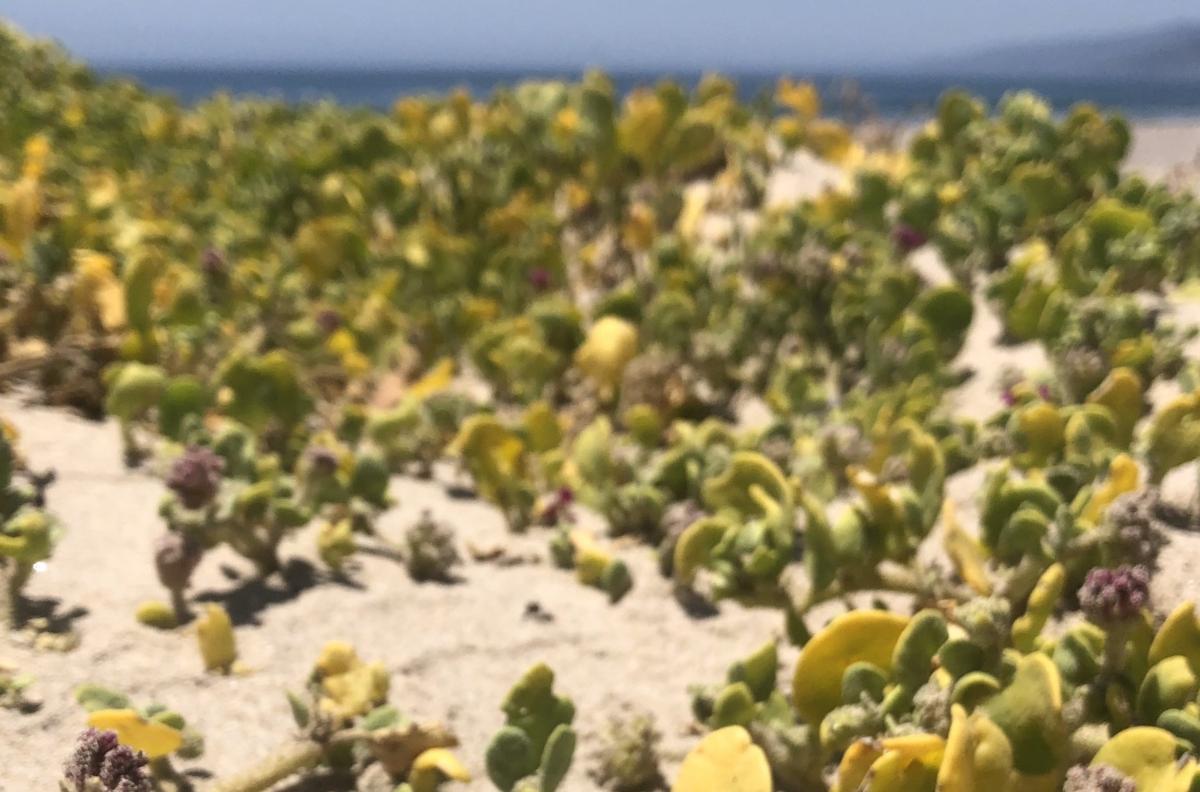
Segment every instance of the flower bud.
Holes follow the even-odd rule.
[[[1078,593],[1081,608],[1089,620],[1102,627],[1123,623],[1134,619],[1149,602],[1149,574],[1145,567],[1123,565],[1115,569],[1095,568],[1090,571]]]
[[[199,509],[209,504],[217,493],[224,468],[224,460],[210,449],[198,446],[192,446],[174,463],[167,477],[166,484],[188,509]]]
[[[186,588],[194,571],[202,556],[202,550],[193,540],[179,533],[171,532],[161,537],[155,545],[155,566],[160,581],[168,590],[181,591]]]

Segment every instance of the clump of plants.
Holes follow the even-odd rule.
[[[43,507],[44,500],[40,480],[29,473],[14,447],[15,431],[6,423],[0,434],[0,584],[0,619],[9,630],[24,625],[26,615],[23,591],[37,565],[50,559],[61,532],[60,526]]]
[[[948,609],[925,609],[912,616],[858,609],[837,617],[805,643],[794,671],[790,701],[775,689],[776,658],[771,644],[732,667],[726,684],[696,691],[696,716],[718,732],[739,727],[762,751],[776,780],[786,788],[855,789],[868,777],[881,789],[975,789],[982,778],[993,778],[1002,790],[1040,782],[1048,788],[1076,788],[1087,779],[1128,778],[1139,788],[1189,788],[1197,773],[1189,729],[1197,688],[1188,650],[1195,625],[1194,605],[1185,603],[1157,626],[1149,613],[1149,575],[1143,566],[1093,567],[1076,593],[1066,588],[1063,566],[1051,566],[1028,594],[1015,602],[998,595],[968,599]],[[1081,617],[1057,632],[1046,629],[1056,611],[1077,602]],[[1067,770],[1088,764],[1108,770]]]
[[[89,729],[80,734],[73,751],[64,768],[64,777],[60,784],[61,792],[153,792],[154,786],[143,769],[147,762],[147,757],[120,743],[116,732]]]
[[[604,546],[587,530],[565,525],[560,527],[550,543],[551,556],[555,564],[562,568],[575,570],[577,578],[581,583],[604,590],[613,604],[619,601],[633,588],[633,578],[626,563]]]
[[[417,581],[451,582],[454,578],[453,570],[461,561],[452,527],[435,519],[427,509],[414,524],[407,529],[404,539],[404,560],[410,576]]]
[[[32,675],[21,673],[18,668],[4,661],[0,661],[0,708],[11,710],[25,714],[35,712],[41,707],[42,702],[31,691],[36,681]]]
[[[659,746],[662,736],[652,716],[643,712],[636,712],[629,716],[610,719],[602,738],[602,743],[595,753],[591,776],[601,787],[619,792],[646,792],[664,787],[665,783],[660,770]]]
[[[171,763],[172,758],[188,760],[203,756],[205,745],[203,735],[190,725],[183,715],[162,704],[154,703],[138,707],[124,694],[95,684],[84,684],[75,689],[74,698],[88,713],[87,721],[90,734],[113,734],[122,747],[133,750],[140,759],[143,772],[154,784],[156,789],[188,788],[188,784]]]
[[[381,663],[365,663],[348,643],[333,641],[324,646],[302,693],[287,693],[297,733],[261,764],[235,776],[218,780],[211,789],[221,792],[259,792],[292,777],[304,777],[322,766],[361,778],[371,776],[389,787],[420,792],[437,789],[449,780],[469,781],[470,774],[448,749],[457,745],[457,740],[442,724],[413,722],[388,703],[389,674]]]
[[[372,451],[354,452],[334,438],[315,437],[297,456],[294,474],[286,471],[282,456],[261,452],[257,440],[243,427],[231,424],[207,438],[208,445],[190,444],[171,464],[165,481],[169,492],[159,507],[168,529],[155,548],[155,562],[160,581],[169,592],[175,623],[183,623],[191,617],[186,594],[193,573],[206,551],[223,544],[251,562],[259,575],[267,576],[283,570],[279,547],[291,535],[314,519],[320,521],[317,543],[318,554],[330,568],[338,571],[357,548],[356,536],[373,532],[373,515],[388,505],[387,489],[389,473],[384,461]]]
[[[567,775],[575,752],[576,734],[571,726],[575,713],[574,705],[569,698],[557,695],[553,690],[554,672],[543,664],[537,664],[528,671],[510,691],[502,705],[506,723],[493,737],[486,751],[487,774],[494,785],[502,792],[552,792],[560,786]]]

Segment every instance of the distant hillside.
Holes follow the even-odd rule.
[[[922,60],[912,66],[923,72],[984,76],[1071,78],[1125,78],[1133,80],[1183,80],[1200,79],[1200,24],[1188,20],[1179,24],[1147,31],[1083,38],[1048,40],[1009,45],[981,51]]]

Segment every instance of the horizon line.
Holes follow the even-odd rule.
[[[888,67],[876,65],[811,67],[754,65],[735,67],[705,67],[690,65],[624,65],[616,68],[599,65],[505,64],[474,63],[465,65],[449,63],[344,62],[318,61],[306,62],[284,59],[273,61],[130,60],[123,61],[101,59],[96,61],[82,60],[88,67],[108,76],[119,76],[125,72],[179,71],[245,73],[266,72],[280,74],[385,74],[400,73],[440,75],[451,74],[475,75],[500,74],[509,76],[556,77],[579,77],[595,70],[612,77],[644,77],[649,76],[693,78],[711,75],[733,77],[759,77],[837,79],[915,78],[969,80],[1043,80],[1070,83],[1098,81],[1134,84],[1163,83],[1194,85],[1200,77],[1182,76],[1176,79],[1152,76],[1105,73],[1088,74],[981,71],[958,71],[920,63]]]

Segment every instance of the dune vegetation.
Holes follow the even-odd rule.
[[[697,726],[689,755],[665,778],[654,722],[634,716],[597,735],[576,732],[572,694],[535,655],[504,701],[488,746],[462,745],[446,724],[418,719],[389,694],[387,658],[363,658],[345,641],[311,646],[312,672],[285,691],[295,720],[259,740],[279,750],[241,775],[204,779],[204,733],[221,728],[219,691],[203,713],[185,713],[97,685],[78,668],[79,742],[61,745],[63,790],[253,792],[330,767],[365,790],[429,792],[483,775],[501,792],[601,787],[736,792],[1188,791],[1200,784],[1200,625],[1190,591],[1151,591],[1165,545],[1198,522],[1197,505],[1161,488],[1200,458],[1200,372],[1185,351],[1195,331],[1162,305],[1200,275],[1200,205],[1192,195],[1122,171],[1132,136],[1125,120],[1085,104],[1056,113],[1034,94],[1012,93],[995,108],[956,91],[912,134],[873,137],[826,115],[812,85],[781,79],[771,100],[747,103],[718,75],[690,89],[667,81],[619,96],[605,75],[500,89],[491,96],[401,97],[390,111],[217,96],[193,106],[89,71],[52,46],[0,31],[0,382],[26,398],[118,424],[124,451],[111,465],[150,471],[163,485],[157,551],[128,565],[154,565],[163,593],[121,617],[200,648],[195,674],[254,674],[238,657],[238,627],[219,604],[195,598],[194,574],[229,551],[265,580],[285,569],[287,541],[305,531],[330,575],[352,577],[363,550],[395,559],[395,574],[436,583],[503,553],[464,552],[453,521],[428,513],[401,535],[379,528],[411,479],[453,480],[500,513],[512,534],[537,537],[545,560],[618,610],[640,583],[625,555],[653,555],[680,608],[695,617],[734,604],[777,613],[779,629],[720,679],[695,679],[679,666],[673,691]],[[64,652],[89,639],[87,618],[62,633],[30,613],[24,586],[73,535],[54,513],[54,478],[23,456],[18,419],[0,441],[0,609],[14,640]],[[994,346],[1038,348],[1045,370],[1003,370],[965,350],[985,311],[1000,324]],[[13,723],[36,706],[37,668],[0,669],[0,716]],[[789,201],[769,200],[772,180],[801,163],[826,177]],[[973,511],[955,510],[946,482],[976,472]],[[986,409],[963,410],[963,387],[1000,378]]]

